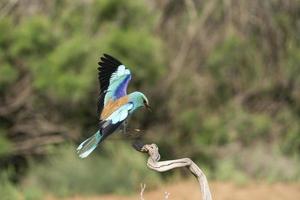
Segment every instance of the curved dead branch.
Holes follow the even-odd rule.
[[[137,150],[144,153],[148,153],[149,157],[147,162],[147,166],[151,169],[159,172],[163,172],[176,168],[183,167],[187,167],[191,172],[197,179],[199,183],[202,196],[202,200],[212,200],[212,198],[207,179],[205,175],[201,169],[189,158],[184,158],[180,159],[163,161],[158,161],[160,160],[160,156],[158,146],[155,144],[145,144],[145,145],[138,143],[136,143],[132,146]]]

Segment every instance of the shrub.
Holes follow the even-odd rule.
[[[88,194],[111,193],[130,193],[137,189],[137,188],[141,182],[146,182],[149,187],[156,185],[160,182],[159,175],[152,172],[146,167],[146,162],[142,155],[126,145],[121,143],[110,143],[109,141],[102,145],[105,148],[95,152],[86,159],[80,159],[75,152],[75,147],[71,145],[59,148],[54,155],[49,158],[46,163],[42,164],[32,162],[30,171],[27,180],[23,183],[26,187],[31,186],[29,187],[39,188],[43,191],[52,193],[61,196],[65,196],[77,194]]]

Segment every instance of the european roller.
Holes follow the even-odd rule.
[[[143,93],[136,91],[131,93],[127,95],[127,87],[131,79],[131,75],[130,70],[125,67],[120,61],[109,55],[104,54],[100,59],[98,70],[98,77],[100,85],[100,94],[98,102],[98,107],[97,111],[99,119],[99,130],[95,134],[84,141],[78,146],[77,151],[79,157],[84,158],[88,156],[104,139],[110,135],[122,125],[128,117],[141,107],[145,107],[150,109],[149,103],[147,97]]]

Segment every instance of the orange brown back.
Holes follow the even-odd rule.
[[[101,113],[99,119],[100,117],[100,120],[106,119],[108,117],[115,111],[120,107],[127,103],[128,103],[129,99],[128,95],[127,95],[125,96],[124,96],[114,101],[113,100],[109,100],[105,106],[104,107]]]

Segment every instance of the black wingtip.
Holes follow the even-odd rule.
[[[112,57],[112,56],[106,53],[104,53],[103,56],[106,57]]]
[[[114,57],[106,53],[105,53],[102,55],[106,58],[115,59]]]
[[[107,61],[112,63],[116,65],[122,65],[122,64],[119,60],[112,56],[106,53],[104,53],[103,56],[100,57],[100,60],[104,62]]]

